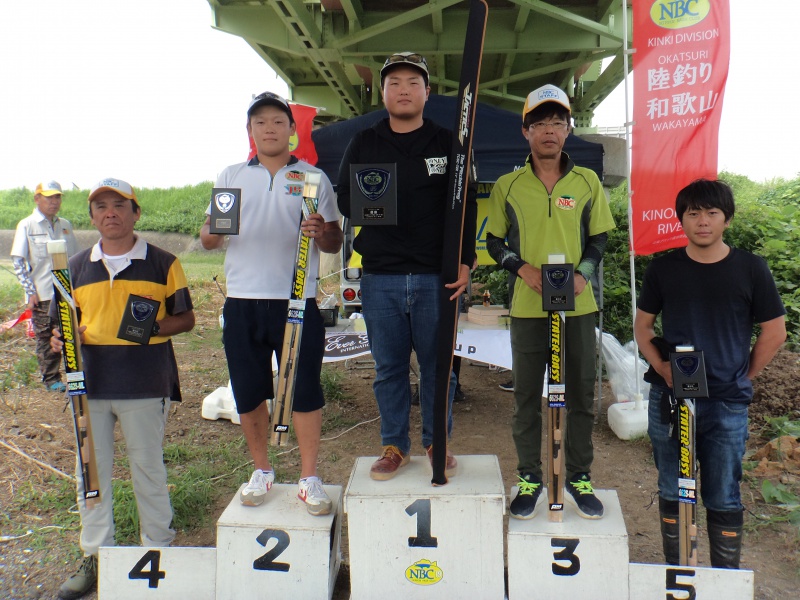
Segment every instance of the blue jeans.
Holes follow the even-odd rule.
[[[696,404],[696,417],[695,421],[696,435],[695,452],[700,469],[700,494],[705,508],[715,511],[741,511],[740,484],[742,477],[742,460],[748,435],[748,404],[735,403],[717,399],[697,399]],[[679,441],[669,436],[669,423],[662,423],[661,410],[662,394],[669,389],[656,385],[651,385],[649,398],[648,421],[648,433],[652,443],[655,462],[658,472],[658,483],[660,498],[672,501],[678,500]]]
[[[361,279],[362,307],[372,355],[375,362],[376,376],[373,388],[381,418],[381,436],[383,445],[396,445],[406,456],[411,450],[409,423],[411,404],[411,392],[409,376],[411,351],[415,350],[419,366],[419,385],[422,422],[422,443],[425,448],[433,443],[435,373],[440,294],[444,289],[438,274],[406,275],[364,274]],[[456,383],[455,375],[451,372],[448,403],[448,438],[452,430],[452,404]]]

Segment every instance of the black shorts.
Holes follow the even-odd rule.
[[[267,399],[274,397],[272,369],[272,355],[274,351],[279,365],[282,351],[287,316],[288,300],[269,300],[230,298],[226,300],[223,310],[224,321],[223,340],[234,397],[239,414],[250,412]],[[321,364],[323,359],[325,327],[315,299],[306,299],[306,304],[292,411],[311,412],[324,407],[324,399],[320,383]]]

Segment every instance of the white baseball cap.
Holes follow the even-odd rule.
[[[122,180],[111,178],[107,178],[98,182],[91,190],[87,201],[90,202],[100,193],[104,191],[112,191],[127,199],[134,201],[138,207],[139,204],[134,190],[130,184]]]
[[[551,84],[547,84],[531,92],[527,97],[522,113],[523,120],[527,114],[535,109],[539,106],[548,102],[552,102],[564,107],[567,111],[571,113],[569,98],[563,90]]]

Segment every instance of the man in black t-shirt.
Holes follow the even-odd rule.
[[[411,449],[410,426],[411,390],[409,380],[410,357],[412,350],[416,353],[420,369],[420,400],[422,420],[422,442],[428,455],[432,456],[437,329],[439,320],[439,299],[442,293],[455,300],[465,290],[475,255],[476,189],[472,184],[468,189],[459,277],[455,282],[441,282],[444,223],[453,139],[452,132],[423,117],[424,106],[430,93],[427,61],[422,55],[401,51],[388,57],[380,72],[382,96],[389,116],[353,137],[340,165],[337,199],[340,212],[347,217],[351,216],[350,169],[353,164],[395,163],[397,171],[397,225],[364,226],[354,241],[354,249],[362,255],[363,273],[361,281],[362,307],[376,372],[373,388],[381,417],[382,456],[371,466],[370,477],[376,480],[390,480],[409,462]],[[449,477],[456,474],[457,460],[448,447],[445,474]],[[448,408],[448,436],[452,429],[451,405],[456,382],[452,375]]]
[[[752,398],[752,380],[770,361],[786,339],[785,310],[766,262],[756,255],[728,246],[722,238],[736,210],[732,190],[723,182],[700,179],[678,192],[675,210],[688,240],[688,246],[655,258],[646,271],[637,305],[634,332],[639,348],[651,366],[648,430],[658,471],[659,503],[664,554],[668,564],[678,564],[678,490],[679,456],[678,427],[670,427],[669,404],[672,394],[672,379],[668,351],[678,345],[691,345],[704,352],[709,398],[696,399],[696,456],[700,466],[701,496],[706,510],[712,568],[738,568],[742,541],[743,510],[739,488],[742,476],[742,459],[748,434],[748,406]],[[654,326],[660,312],[663,336],[657,339]],[[754,346],[750,346],[755,323],[761,327]]]

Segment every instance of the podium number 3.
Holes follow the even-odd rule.
[[[128,578],[132,580],[143,579],[148,580],[148,588],[158,588],[159,579],[165,579],[166,575],[165,571],[160,571],[160,562],[161,552],[157,550],[148,550],[128,574]],[[146,571],[142,568],[149,563],[151,569]]]
[[[552,574],[562,576],[572,576],[577,574],[580,570],[580,558],[574,553],[579,543],[579,539],[559,538],[551,538],[551,547],[556,548],[564,548],[561,550],[553,553],[554,561],[552,564]],[[570,566],[563,566],[556,563],[568,561]]]
[[[289,546],[290,540],[289,534],[285,530],[266,529],[261,532],[256,539],[259,544],[266,547],[270,539],[275,539],[276,543],[274,547],[263,555],[253,561],[253,569],[258,570],[288,572],[290,567],[289,563],[275,562],[275,559]]]
[[[438,546],[438,542],[437,538],[431,535],[431,503],[430,499],[418,499],[407,507],[405,511],[410,516],[417,514],[417,535],[408,537],[408,543],[409,547],[423,547],[434,548]]]

